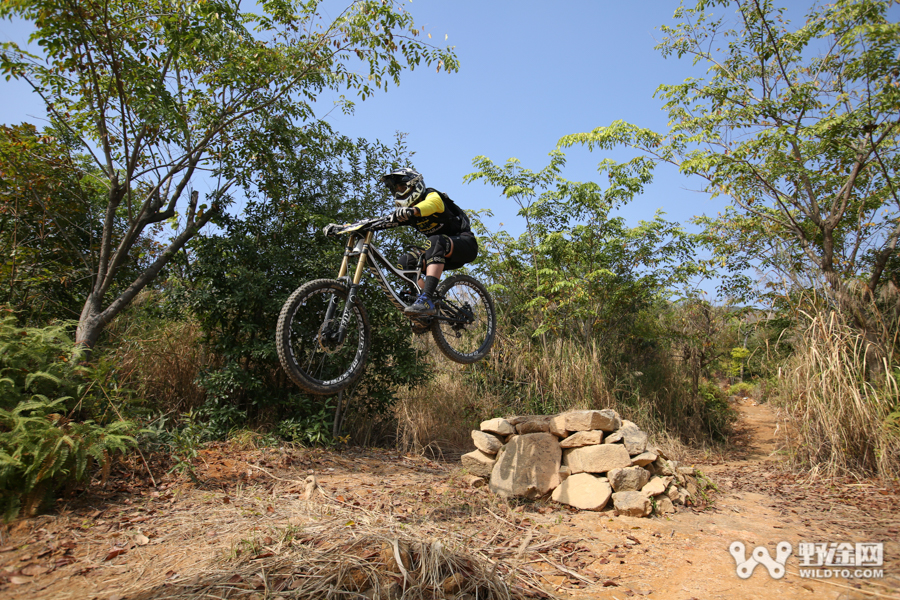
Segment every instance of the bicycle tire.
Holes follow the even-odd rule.
[[[485,357],[492,347],[496,334],[496,314],[492,297],[482,283],[470,276],[460,274],[448,278],[440,283],[436,291],[438,315],[433,321],[431,330],[433,339],[442,353],[452,361],[463,364],[471,364]]]
[[[276,341],[277,352],[282,366],[294,383],[309,393],[320,395],[335,394],[353,385],[363,373],[371,340],[371,332],[365,308],[358,299],[352,305],[346,332],[346,337],[340,342],[330,338],[343,315],[349,292],[348,286],[341,281],[330,279],[320,279],[308,282],[296,289],[282,307],[277,324]],[[333,298],[337,301],[336,309],[330,321],[326,322],[326,311]]]

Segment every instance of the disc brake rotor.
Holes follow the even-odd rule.
[[[340,350],[343,345],[343,343],[329,338],[337,332],[332,331],[331,324],[332,326],[333,320],[322,324],[319,329],[317,336],[318,345],[326,354],[332,354]]]

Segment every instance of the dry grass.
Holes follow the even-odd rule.
[[[507,504],[486,493],[474,499],[463,489],[433,500],[430,517],[413,517],[407,509],[418,495],[412,492],[401,495],[404,509],[396,509],[398,499],[387,491],[376,493],[383,505],[354,502],[310,476],[304,481],[277,477],[265,469],[244,465],[259,477],[230,489],[226,496],[218,490],[188,489],[169,500],[181,508],[169,514],[164,534],[152,536],[152,543],[138,548],[125,556],[141,555],[140,563],[103,582],[131,599],[288,598],[353,598],[375,600],[450,598],[496,600],[555,597],[544,590],[546,583],[533,569],[521,569],[524,547],[473,547],[471,535],[477,531],[503,531],[506,536],[524,536],[529,529],[514,523],[518,519]],[[531,558],[548,545],[555,546],[567,540],[548,532],[534,531],[527,536]],[[355,464],[350,459],[335,463],[339,470]],[[433,474],[424,458],[418,464]],[[366,462],[354,466],[368,470],[372,465]],[[469,528],[461,524],[475,520],[479,523]]]
[[[201,332],[197,324],[190,321],[152,320],[133,318],[126,314],[117,319],[107,330],[116,348],[107,358],[115,367],[120,383],[133,390],[140,396],[151,401],[156,409],[164,413],[179,413],[202,405],[206,394],[194,382],[201,370],[213,364],[215,360],[200,342]]]
[[[405,534],[398,535],[374,530],[353,531],[341,523],[330,521],[301,531],[282,530],[277,545],[286,547],[274,557],[260,547],[254,550],[251,540],[244,543],[246,557],[223,561],[219,567],[207,570],[194,585],[173,587],[167,593],[157,589],[150,594],[154,598],[231,598],[276,597],[280,594],[293,598],[328,598],[409,599],[456,598],[463,594],[486,599],[511,599],[524,597],[521,591],[505,582],[483,562],[459,548],[450,548],[440,541],[420,542]]]
[[[440,454],[466,452],[472,450],[471,429],[477,429],[481,421],[492,417],[533,414],[556,414],[570,410],[612,408],[625,418],[635,422],[675,456],[685,453],[684,440],[701,447],[708,436],[703,424],[709,420],[702,398],[685,398],[685,388],[678,378],[677,368],[672,364],[663,365],[652,384],[657,387],[638,399],[634,392],[643,374],[637,373],[615,382],[602,366],[601,352],[597,345],[586,346],[571,341],[558,339],[545,344],[519,343],[506,337],[484,361],[465,367],[451,363],[437,355],[432,357],[432,367],[437,373],[431,381],[418,387],[399,390],[399,401],[395,409],[398,448],[406,452]],[[627,404],[617,399],[617,395],[632,400]]]
[[[104,505],[104,518],[123,523],[110,536],[102,533],[104,521],[87,527],[90,520],[67,511],[57,517],[41,517],[41,527],[53,529],[73,541],[78,560],[68,562],[42,582],[48,598],[125,597],[134,600],[236,598],[255,600],[264,598],[451,599],[510,600],[557,597],[545,590],[548,582],[522,559],[538,559],[541,553],[573,540],[517,522],[523,520],[509,505],[482,491],[476,498],[447,475],[446,470],[424,459],[403,459],[404,467],[392,469],[390,455],[368,455],[359,461],[319,452],[293,454],[302,463],[333,464],[344,476],[359,469],[388,468],[390,484],[382,490],[374,477],[359,472],[350,491],[341,480],[320,485],[315,478],[292,479],[292,472],[276,474],[238,459],[267,462],[277,455],[272,451],[252,455],[238,452],[206,455],[216,474],[232,484],[238,471],[255,475],[223,491],[217,484],[198,487],[176,485],[141,502]],[[499,536],[516,544],[492,546],[490,542]],[[418,492],[426,481],[432,484],[424,494]],[[433,493],[436,481],[445,492]],[[92,578],[80,577],[92,570]],[[577,576],[569,584],[580,585]]]
[[[530,412],[538,414],[549,414],[576,409],[616,407],[616,401],[611,388],[608,376],[602,366],[603,362],[600,348],[594,342],[588,347],[568,340],[558,338],[549,342],[543,342],[534,347],[529,339],[526,343],[507,341],[503,352],[492,354],[490,367],[512,384],[520,388],[520,405],[512,408],[518,412]]]
[[[499,415],[508,416],[520,414],[552,414],[580,408],[617,408],[615,400],[608,391],[603,372],[598,365],[597,347],[586,351],[571,342],[559,340],[546,344],[539,350],[527,349],[506,338],[499,342],[488,358],[474,365],[462,366],[449,362],[432,348],[430,360],[436,376],[427,383],[413,388],[400,389],[396,408],[398,448],[404,451],[436,455],[470,451],[472,446],[471,429],[477,429],[481,421]]]
[[[425,384],[412,388],[399,389],[395,413],[397,421],[397,449],[403,452],[424,453],[437,456],[471,451],[471,430],[478,428],[480,422],[490,416],[499,404],[498,399],[476,393],[472,388],[459,374],[460,366],[442,364],[439,371],[432,380]]]
[[[788,441],[795,463],[810,470],[815,475],[877,475],[891,479],[900,473],[900,428],[896,413],[900,407],[900,391],[897,366],[889,364],[888,357],[893,355],[874,344],[846,323],[835,312],[807,315],[808,328],[797,340],[797,351],[782,374],[779,402],[784,405],[797,431],[797,438]]]

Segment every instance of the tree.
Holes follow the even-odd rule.
[[[629,337],[640,312],[705,270],[704,265],[694,260],[696,237],[683,232],[677,223],[668,222],[658,213],[652,221],[642,221],[636,228],[629,228],[621,217],[614,217],[611,213],[643,190],[645,172],[611,167],[608,173],[610,184],[605,190],[593,182],[580,183],[566,180],[558,174],[565,163],[564,153],[552,151],[550,165],[537,172],[522,168],[518,160],[512,158],[501,168],[485,157],[477,157],[473,162],[479,170],[465,177],[468,182],[481,181],[499,188],[520,207],[519,214],[526,219],[526,230],[517,241],[505,233],[482,235],[484,245],[496,251],[478,263],[506,301],[501,304],[514,316],[510,321],[530,328],[530,334],[539,335],[549,331],[562,338],[571,335],[587,345],[599,340],[602,344]]]
[[[673,353],[682,364],[690,377],[692,394],[699,394],[701,376],[711,377],[710,368],[729,352],[734,343],[733,335],[728,326],[731,310],[726,306],[715,306],[700,297],[692,296],[672,305],[667,313],[663,313],[663,325],[671,342]]]
[[[89,268],[82,258],[90,252],[96,232],[90,229],[90,216],[97,207],[98,189],[91,190],[85,178],[84,164],[78,164],[57,139],[39,134],[34,126],[24,124],[16,127],[0,126],[0,253],[0,287],[3,291],[2,301],[14,309],[22,321],[33,325],[44,319],[72,319],[77,317],[80,305],[78,296],[85,297],[88,288]]]
[[[378,182],[379,176],[409,162],[410,155],[400,139],[394,147],[341,137],[323,122],[314,127],[284,128],[269,136],[270,150],[265,168],[257,168],[256,190],[240,216],[222,215],[214,219],[219,231],[200,234],[188,243],[190,262],[186,269],[188,281],[173,281],[168,297],[188,307],[200,322],[205,342],[222,363],[197,378],[207,393],[206,413],[238,411],[258,420],[262,414],[280,419],[308,416],[298,413],[312,405],[317,413],[323,409],[321,401],[302,401],[296,387],[280,368],[275,346],[275,329],[280,311],[288,296],[304,281],[336,276],[345,247],[320,233],[325,223],[353,221],[382,212],[388,204],[386,190]],[[379,359],[370,363],[362,380],[344,398],[354,397],[357,403],[354,412],[382,413],[393,403],[396,384],[413,384],[427,375],[411,343],[410,321],[393,308],[385,295],[373,290],[365,299],[374,338],[370,352]],[[378,245],[390,255],[400,255],[397,231]]]
[[[91,288],[82,308],[76,335],[78,343],[93,347],[104,326],[153,280],[180,249],[229,203],[231,188],[252,178],[246,167],[260,151],[258,130],[277,119],[300,123],[313,118],[312,102],[325,90],[354,92],[363,98],[398,81],[403,70],[425,63],[452,71],[458,67],[454,52],[422,43],[411,16],[397,2],[369,0],[354,3],[332,20],[321,16],[318,1],[274,0],[260,2],[258,14],[242,11],[238,4],[223,0],[166,2],[159,0],[24,0],[0,5],[0,17],[27,19],[37,27],[31,39],[39,45],[44,56],[37,56],[11,42],[3,43],[0,65],[5,76],[25,80],[43,98],[52,121],[79,142],[95,163],[105,195],[98,254],[92,264]],[[157,257],[117,293],[112,293],[122,268],[149,227],[178,218],[183,225]],[[212,189],[200,203],[197,176]],[[352,110],[352,102],[344,99],[345,109]]]
[[[103,228],[96,215],[102,214],[105,197],[97,178],[98,173],[87,157],[74,151],[64,133],[48,128],[42,135],[33,125],[23,124],[14,127],[0,126],[0,263],[1,301],[11,305],[22,323],[36,325],[60,319],[71,320],[76,318],[90,289],[91,260],[97,253]],[[120,281],[137,275],[159,249],[160,244],[145,234],[135,242],[137,260],[129,260],[122,264]]]
[[[669,116],[669,130],[659,133],[620,121],[587,133],[566,136],[560,143],[563,147],[580,144],[599,149],[627,146],[642,152],[631,164],[674,164],[683,174],[703,178],[706,193],[728,196],[734,204],[717,218],[699,218],[722,263],[737,274],[758,261],[756,267],[776,269],[793,281],[804,271],[823,282],[835,301],[850,309],[859,327],[866,329],[865,318],[845,300],[857,280],[870,300],[885,278],[900,236],[900,189],[897,182],[900,97],[900,24],[888,22],[886,11],[890,2],[875,0],[844,0],[811,8],[805,24],[795,30],[770,0],[699,0],[693,8],[680,7],[675,14],[678,24],[661,28],[666,35],[657,47],[664,56],[690,57],[709,66],[707,79],[689,78],[680,84],[660,86],[657,91]],[[729,29],[727,7],[732,7],[739,27]],[[730,291],[737,292],[747,279],[739,277]]]

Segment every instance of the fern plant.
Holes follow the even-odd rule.
[[[101,425],[89,419],[74,419],[91,390],[90,369],[77,364],[78,354],[63,325],[39,329],[17,327],[13,316],[8,312],[0,321],[0,513],[6,522],[23,512],[27,517],[35,514],[45,500],[62,487],[83,481],[90,477],[93,465],[100,466],[106,476],[112,455],[135,445],[134,424],[123,420]]]

